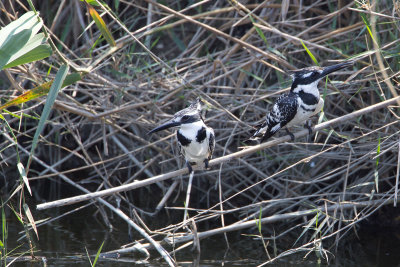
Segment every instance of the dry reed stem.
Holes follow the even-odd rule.
[[[269,217],[265,217],[261,219],[261,224],[274,223],[272,222],[282,221],[315,214],[321,212],[327,214],[338,209],[343,209],[341,210],[367,207],[369,208],[383,205],[394,204],[393,200],[384,199],[382,200],[369,201],[357,202],[343,202],[331,205],[327,207],[325,206],[316,207],[312,209],[305,210],[274,215]],[[215,235],[232,231],[236,231],[257,226],[254,219],[253,221],[241,222],[231,225],[202,232],[198,232],[196,238],[201,239],[207,238]],[[194,236],[190,234],[183,236],[178,236],[169,238],[166,242],[171,243],[180,243],[187,242],[192,240]]]
[[[225,33],[207,25],[197,21],[190,17],[173,10],[161,4],[155,2],[151,0],[146,0],[146,1],[155,5],[167,11],[192,23],[200,26],[208,30],[229,40],[231,40],[239,44],[244,47],[248,48],[259,53],[264,56],[275,61],[276,62],[278,62],[288,68],[293,69],[294,69],[294,67],[275,55],[266,52],[239,39],[233,37]],[[271,64],[268,64],[268,66],[277,70],[281,72],[285,72],[284,71],[277,67]]]
[[[177,266],[174,260],[165,249],[140,227],[128,216],[122,211],[118,208],[115,207],[106,201],[100,198],[95,200],[107,207],[122,219],[125,221],[139,233],[147,240],[149,241],[152,246],[156,249],[169,266]],[[70,184],[84,192],[89,192],[88,190],[74,182],[67,177],[63,175],[59,175],[64,181]],[[41,164],[48,169],[56,173],[56,171],[53,167],[48,165],[44,162],[39,159],[35,156],[33,156],[37,162]],[[20,150],[29,156],[29,151],[25,150],[22,146],[18,145]],[[11,141],[13,141],[12,138],[7,135],[3,135]]]
[[[187,168],[183,168],[178,170],[143,180],[105,190],[68,198],[63,199],[37,205],[37,209],[41,210],[60,206],[69,205],[83,201],[105,196],[124,191],[135,189],[168,179],[175,178],[183,174],[187,173]],[[331,120],[317,125],[312,130],[317,131],[327,128],[336,124],[345,122],[354,118],[392,105],[398,101],[400,97],[396,97],[391,99],[390,99],[343,116]],[[219,158],[216,158],[210,161],[209,165],[212,166],[233,160],[233,159],[245,156],[249,154],[254,153],[263,149],[275,146],[282,143],[290,141],[290,136],[283,136],[283,137],[248,148],[242,150]],[[294,133],[295,138],[299,138],[308,134],[308,130],[304,130]],[[195,166],[194,170],[199,170]]]
[[[146,131],[186,105],[188,101],[199,95],[210,103],[206,118],[217,134],[217,145],[212,165],[224,164],[222,168],[204,172],[196,172],[192,187],[190,215],[193,228],[208,226],[209,230],[221,228],[220,218],[223,214],[225,226],[254,222],[254,218],[264,218],[310,209],[310,205],[327,208],[342,202],[344,198],[351,203],[391,200],[397,198],[399,165],[399,141],[398,108],[392,103],[384,109],[367,111],[364,115],[350,119],[344,115],[381,103],[395,95],[385,83],[389,80],[397,91],[398,64],[396,58],[398,27],[395,6],[379,3],[372,8],[349,3],[344,6],[335,2],[321,1],[285,6],[276,1],[245,5],[217,1],[196,2],[188,6],[178,6],[176,2],[160,3],[120,1],[120,9],[113,14],[105,13],[103,17],[117,39],[118,50],[110,50],[104,42],[90,50],[100,34],[95,26],[88,26],[90,21],[83,6],[76,1],[63,1],[63,7],[51,7],[56,19],[41,12],[51,37],[62,55],[82,71],[92,70],[77,84],[64,89],[57,101],[54,112],[41,139],[35,159],[37,176],[28,178],[37,186],[35,198],[40,202],[44,179],[68,178],[74,186],[85,185],[86,190],[103,192],[124,185],[135,185],[136,190],[119,192],[111,197],[120,200],[121,210],[133,212],[143,228],[155,241],[182,228],[183,198],[179,192],[184,191],[186,169],[170,172],[180,166],[180,158],[172,152],[176,149],[170,132],[148,137]],[[323,65],[349,58],[357,62],[354,68],[337,74],[345,85],[332,83],[320,88],[325,100],[324,112],[319,115],[314,143],[297,142],[282,144],[289,139],[285,137],[237,152],[252,127],[263,120],[268,108],[277,96],[289,89],[290,81],[280,70],[314,65],[298,40],[305,40],[309,49]],[[323,237],[319,240],[311,226],[315,221],[313,215],[284,221],[262,229],[263,238],[277,240],[278,257],[301,251],[312,251],[315,239],[325,243],[330,238],[337,246],[350,229],[380,207],[362,210],[335,209],[332,216],[322,216],[317,228]],[[61,59],[56,56],[50,60],[10,69],[1,96],[9,100],[31,86],[29,80],[40,82],[52,77]],[[23,115],[40,116],[41,98],[35,103],[29,103],[16,112],[22,119],[6,116],[15,133],[20,146],[29,150],[31,137],[36,129],[36,121]],[[12,166],[17,161],[12,141],[5,137],[1,142],[2,165]],[[368,21],[375,16],[377,20],[375,30],[380,47],[374,47],[361,15]],[[2,25],[18,16],[14,11],[7,10],[0,19]],[[168,212],[170,225],[146,226],[156,216],[162,223]],[[287,250],[280,245],[280,240],[297,240],[295,249]],[[98,210],[106,224],[111,224],[103,205],[96,201]],[[72,26],[60,27],[59,21],[69,19]],[[3,177],[10,177],[10,168],[3,168]],[[60,191],[53,185],[50,190],[52,197]],[[4,179],[7,189],[12,188],[10,179]],[[376,180],[382,193],[374,191]],[[160,181],[154,173],[165,173]],[[307,131],[299,131],[297,137],[305,136]],[[384,57],[378,62],[379,52]],[[146,186],[157,181],[157,186]],[[68,34],[63,37],[62,27]],[[256,23],[250,22],[250,14]],[[46,5],[43,0],[38,6]],[[184,248],[190,244],[181,243]],[[146,18],[151,13],[151,21]]]

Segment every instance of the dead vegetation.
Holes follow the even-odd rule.
[[[32,162],[29,176],[37,204],[61,198],[60,189],[47,181],[64,180],[85,194],[126,185],[124,189],[102,198],[85,198],[97,202],[105,223],[110,224],[106,206],[124,218],[137,230],[148,235],[139,242],[149,249],[148,241],[159,242],[168,252],[193,245],[200,251],[199,240],[231,231],[241,231],[259,236],[248,241],[265,246],[265,263],[295,252],[321,251],[320,256],[327,259],[327,250],[333,252],[346,234],[383,205],[396,205],[399,174],[398,84],[399,80],[399,7],[396,1],[371,2],[315,1],[266,1],[262,3],[227,1],[209,1],[195,2],[167,1],[168,6],[152,1],[121,1],[108,3],[110,8],[96,7],[116,39],[117,49],[111,50],[91,21],[81,1],[62,1],[56,6],[41,0],[35,3],[59,51],[74,67],[74,71],[90,70],[82,80],[60,92]],[[288,90],[291,81],[284,71],[315,65],[306,47],[322,66],[349,59],[355,60],[356,64],[333,75],[320,86],[325,102],[323,112],[313,120],[314,124],[323,123],[312,142],[307,142],[306,131],[298,128],[295,143],[285,136],[257,147],[246,148],[243,141],[249,137],[253,127],[263,120],[270,104],[283,92]],[[148,131],[184,107],[198,96],[208,102],[205,122],[215,130],[217,143],[210,171],[196,170],[190,198],[190,220],[182,222],[188,175],[176,150],[174,132],[166,131],[149,136]],[[60,63],[60,57],[55,54],[49,59],[8,70],[2,82],[2,98],[7,100],[19,94],[20,88],[28,89],[52,77]],[[10,110],[22,118],[3,114],[17,135],[20,157],[26,160],[42,105],[46,98]],[[10,136],[4,128],[1,146],[2,176],[8,177],[15,172],[15,149]],[[28,8],[19,3],[4,2],[0,7],[8,11],[1,15],[1,25],[6,24]],[[14,184],[11,179],[3,179],[3,192],[12,192]],[[377,108],[368,107],[390,100]]]

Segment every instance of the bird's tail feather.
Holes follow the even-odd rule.
[[[251,137],[244,141],[248,143],[252,141],[258,141],[261,143],[266,141],[271,137],[278,131],[281,129],[281,125],[280,123],[276,124],[272,127],[265,122],[264,123],[257,126],[257,130],[253,133]]]
[[[262,137],[260,142],[262,143],[266,141],[271,137],[274,135],[275,135],[275,133],[281,129],[281,128],[280,124],[278,124],[272,127],[273,128],[268,128],[266,132],[264,133],[263,137]]]
[[[272,136],[274,135],[276,131],[275,132],[269,131],[267,131],[262,137],[260,141],[260,143],[262,143],[266,141]]]
[[[262,127],[266,125],[261,124],[254,128],[256,128],[256,129],[249,138],[244,141],[245,144],[250,145],[254,145],[255,143],[259,143],[262,138],[263,138],[265,130],[266,130],[264,127]],[[268,130],[267,128],[267,132]]]

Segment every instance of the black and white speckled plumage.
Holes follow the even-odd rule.
[[[328,74],[352,64],[352,61],[343,63],[323,68],[317,67],[312,67],[290,72],[293,80],[290,92],[279,97],[274,104],[270,112],[263,123],[257,127],[257,129],[250,139],[254,140],[261,138],[262,143],[272,136],[283,127],[288,127],[305,122],[312,116],[318,113],[322,109],[324,101],[321,97],[317,86],[319,81]]]
[[[275,133],[293,119],[296,114],[298,105],[298,95],[292,92],[289,93],[282,95],[278,98],[269,114],[267,115],[266,120],[262,124],[258,126],[258,130],[254,133],[253,137],[262,137],[262,142],[275,134]]]

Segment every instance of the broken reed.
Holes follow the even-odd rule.
[[[357,63],[352,70],[341,71],[319,87],[326,102],[323,111],[313,123],[328,121],[382,102],[395,96],[387,81],[395,85],[399,65],[395,50],[399,32],[394,26],[399,15],[394,6],[377,4],[373,13],[353,2],[341,7],[339,2],[321,1],[313,4],[283,6],[280,1],[249,5],[231,4],[221,1],[181,7],[172,2],[167,7],[155,2],[127,3],[110,7],[131,33],[109,14],[105,18],[116,40],[117,50],[111,52],[95,27],[89,27],[88,31],[74,31],[88,26],[84,18],[85,8],[74,2],[65,2],[57,8],[44,1],[36,4],[38,10],[52,10],[56,16],[41,12],[61,53],[80,67],[95,63],[94,71],[86,74],[83,80],[64,89],[57,98],[54,110],[41,137],[30,171],[33,175],[29,177],[35,188],[34,198],[41,202],[46,182],[58,177],[67,181],[80,192],[102,190],[149,178],[178,169],[183,166],[177,152],[172,133],[150,138],[146,133],[154,125],[185,106],[198,95],[208,102],[207,123],[215,129],[217,144],[214,157],[218,158],[241,150],[253,126],[262,121],[268,108],[280,94],[288,90],[290,79],[283,70],[314,65],[311,55],[322,65],[331,64],[330,60],[355,59]],[[253,232],[250,225],[258,218],[268,218],[298,211],[319,210],[315,214],[301,215],[302,219],[281,221],[273,227],[261,227],[263,237],[270,238],[274,235],[278,246],[278,257],[286,251],[285,246],[279,243],[280,235],[291,229],[288,236],[298,248],[313,249],[312,241],[316,239],[338,241],[348,228],[371,215],[382,203],[389,204],[397,193],[398,167],[398,106],[395,102],[389,107],[374,111],[319,131],[311,144],[303,138],[247,154],[238,161],[222,162],[209,171],[196,173],[190,201],[190,214],[198,228],[209,226],[211,231],[239,223],[249,223],[248,231]],[[162,234],[151,237],[159,241],[167,234],[181,232],[185,184],[187,180],[177,178],[119,194],[122,213],[134,208],[142,222]],[[15,129],[22,160],[27,159],[31,139],[41,112],[41,105],[30,103],[16,114],[26,113],[34,118],[7,116],[8,123]],[[26,67],[9,69],[10,77],[3,82],[2,97],[8,99],[14,95],[15,86],[10,90],[10,83],[29,88],[28,78],[45,79],[51,63],[43,60]],[[4,138],[2,144],[2,164],[12,164],[15,159],[15,149],[11,145],[12,139]],[[167,223],[154,229],[151,222],[155,213]],[[58,186],[50,186],[51,195],[61,197]],[[355,209],[341,209],[341,203],[353,204]],[[336,208],[331,214],[321,208],[329,205]],[[383,67],[377,63],[380,53],[384,54]],[[358,205],[373,200],[380,205]],[[5,176],[13,174],[12,169],[3,169]],[[67,24],[61,24],[61,18],[71,18]],[[6,180],[6,188],[12,188],[11,180]],[[22,8],[20,3],[15,3],[15,11]],[[55,56],[56,64],[62,61]],[[377,24],[370,23],[376,18]]]

